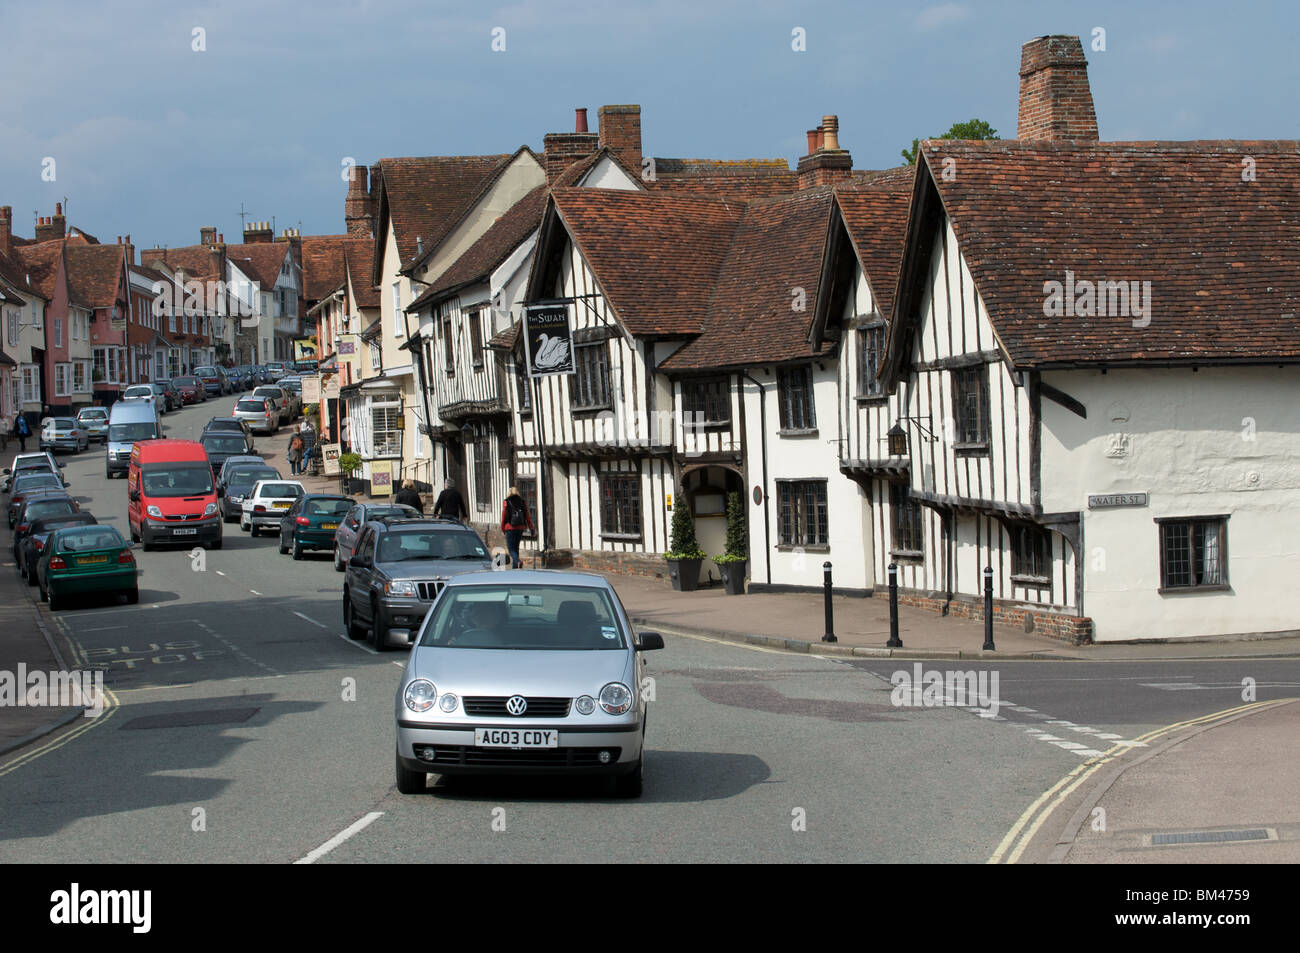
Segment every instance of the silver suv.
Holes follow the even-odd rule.
[[[453,575],[491,568],[492,559],[486,544],[472,529],[452,519],[383,517],[364,523],[346,569],[343,598],[344,623],[351,638],[360,640],[369,633],[371,645],[381,651],[393,646],[410,646],[430,606]]]

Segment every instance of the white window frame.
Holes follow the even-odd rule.
[[[92,393],[91,380],[91,362],[82,358],[72,362],[73,368],[73,393]]]
[[[37,300],[31,301],[32,313],[32,319],[33,327],[37,330],[43,330],[43,309]]]
[[[22,368],[23,385],[22,390],[22,403],[40,403],[41,379],[41,367],[37,364],[24,364]]]
[[[398,337],[404,336],[404,331],[402,325],[402,317],[400,300],[401,296],[400,291],[400,280],[392,283],[393,300],[394,326],[394,335]]]
[[[72,393],[71,389],[72,377],[72,363],[61,362],[54,365],[55,376],[55,383],[54,396],[59,397],[70,397]]]
[[[399,457],[401,453],[401,443],[402,431],[396,426],[386,427],[381,429],[377,426],[376,413],[380,411],[384,412],[385,423],[395,423],[400,421],[402,416],[401,401],[397,399],[371,400],[369,411],[372,453],[372,457]]]
[[[63,347],[63,319],[57,316],[54,320],[54,345],[57,347]]]

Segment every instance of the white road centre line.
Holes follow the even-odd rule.
[[[347,643],[356,647],[373,655],[379,655],[378,651],[366,644],[352,639],[345,633],[340,632],[335,634]]]
[[[224,577],[226,575],[223,571],[217,570],[215,570],[216,574]]]
[[[283,677],[283,674],[274,668],[249,655],[238,646],[224,638],[214,629],[203,622],[195,621],[195,625],[223,644],[235,655],[243,660],[264,670],[274,677]]]
[[[262,594],[256,590],[250,588],[249,592],[255,595],[261,596]]]
[[[379,818],[383,816],[384,812],[370,812],[318,847],[313,850],[304,857],[294,862],[296,864],[311,864],[343,843]]]
[[[328,629],[329,627],[321,623],[298,611],[294,611],[293,614],[298,617],[322,629]]]

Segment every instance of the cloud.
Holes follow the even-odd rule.
[[[939,29],[969,19],[972,15],[970,8],[956,3],[948,3],[926,8],[919,13],[914,24],[917,30],[927,31]]]

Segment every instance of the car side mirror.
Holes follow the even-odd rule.
[[[62,484],[64,488],[66,488],[70,485],[68,481],[62,481]]]
[[[660,633],[648,632],[641,632],[638,637],[634,640],[634,648],[638,651],[643,651],[660,650],[665,648],[664,640]]]
[[[349,567],[359,569],[368,567],[369,561],[364,556],[354,556],[349,559]]]
[[[138,490],[129,490],[129,500],[132,502],[139,502],[140,498],[140,494]]]

